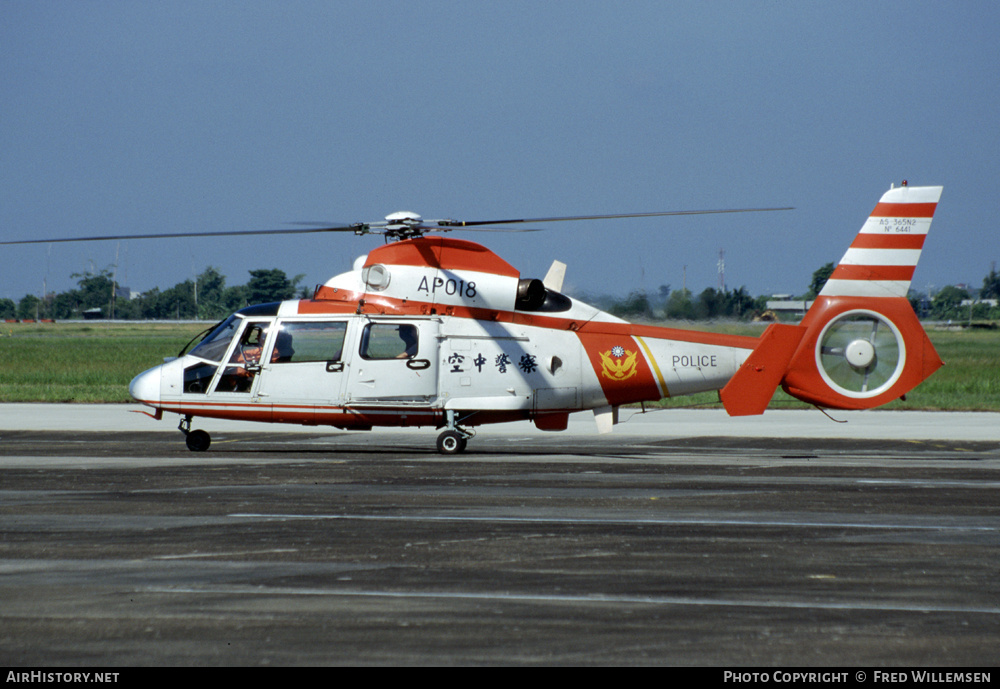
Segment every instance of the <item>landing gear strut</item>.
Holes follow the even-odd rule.
[[[456,421],[456,413],[453,409],[446,411],[446,421],[447,429],[440,434],[437,439],[437,451],[443,454],[456,454],[464,452],[466,448],[468,439],[474,436],[474,432],[468,430],[459,426]]]
[[[211,443],[210,435],[206,431],[200,430],[190,430],[192,418],[189,414],[183,418],[180,423],[178,428],[186,437],[186,444],[189,450],[197,452],[207,451]]]

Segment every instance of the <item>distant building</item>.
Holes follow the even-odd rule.
[[[992,307],[996,307],[1000,301],[1000,300],[996,299],[966,299],[961,301],[961,306],[972,306],[980,304],[990,305],[988,306]]]
[[[812,301],[800,300],[793,300],[787,299],[785,300],[775,300],[766,302],[766,309],[778,313],[795,313],[804,314],[812,304]],[[778,296],[785,296],[783,295],[775,295]]]

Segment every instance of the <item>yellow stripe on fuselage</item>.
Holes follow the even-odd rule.
[[[635,336],[635,339],[643,349],[647,358],[655,373],[664,397],[670,397],[670,394],[661,371],[650,349],[644,341],[642,337]]]

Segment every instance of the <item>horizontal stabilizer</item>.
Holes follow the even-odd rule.
[[[730,416],[759,415],[765,411],[777,387],[780,383],[793,356],[807,329],[805,327],[782,324],[772,324],[762,336],[760,342],[737,372],[720,392],[720,398]]]

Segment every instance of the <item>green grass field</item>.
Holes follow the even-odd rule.
[[[176,355],[187,342],[211,324],[135,323],[96,322],[87,324],[39,323],[0,323],[0,402],[71,402],[86,403],[129,402],[128,384],[137,373],[162,363],[164,357]],[[929,328],[929,336],[946,365],[908,395],[906,401],[896,400],[885,407],[891,409],[918,409],[999,411],[1000,404],[1000,330],[950,330]],[[716,393],[705,394],[666,400],[660,404],[671,407],[718,406]],[[758,335],[763,331],[759,326],[734,324],[716,327],[698,325],[699,329]],[[778,390],[770,408],[803,408],[807,406]]]
[[[131,401],[127,385],[137,373],[162,363],[165,356],[176,355],[187,342],[211,324],[174,324],[166,323],[132,324],[104,322],[91,324],[31,323],[0,323],[0,402],[71,402],[94,403]]]

